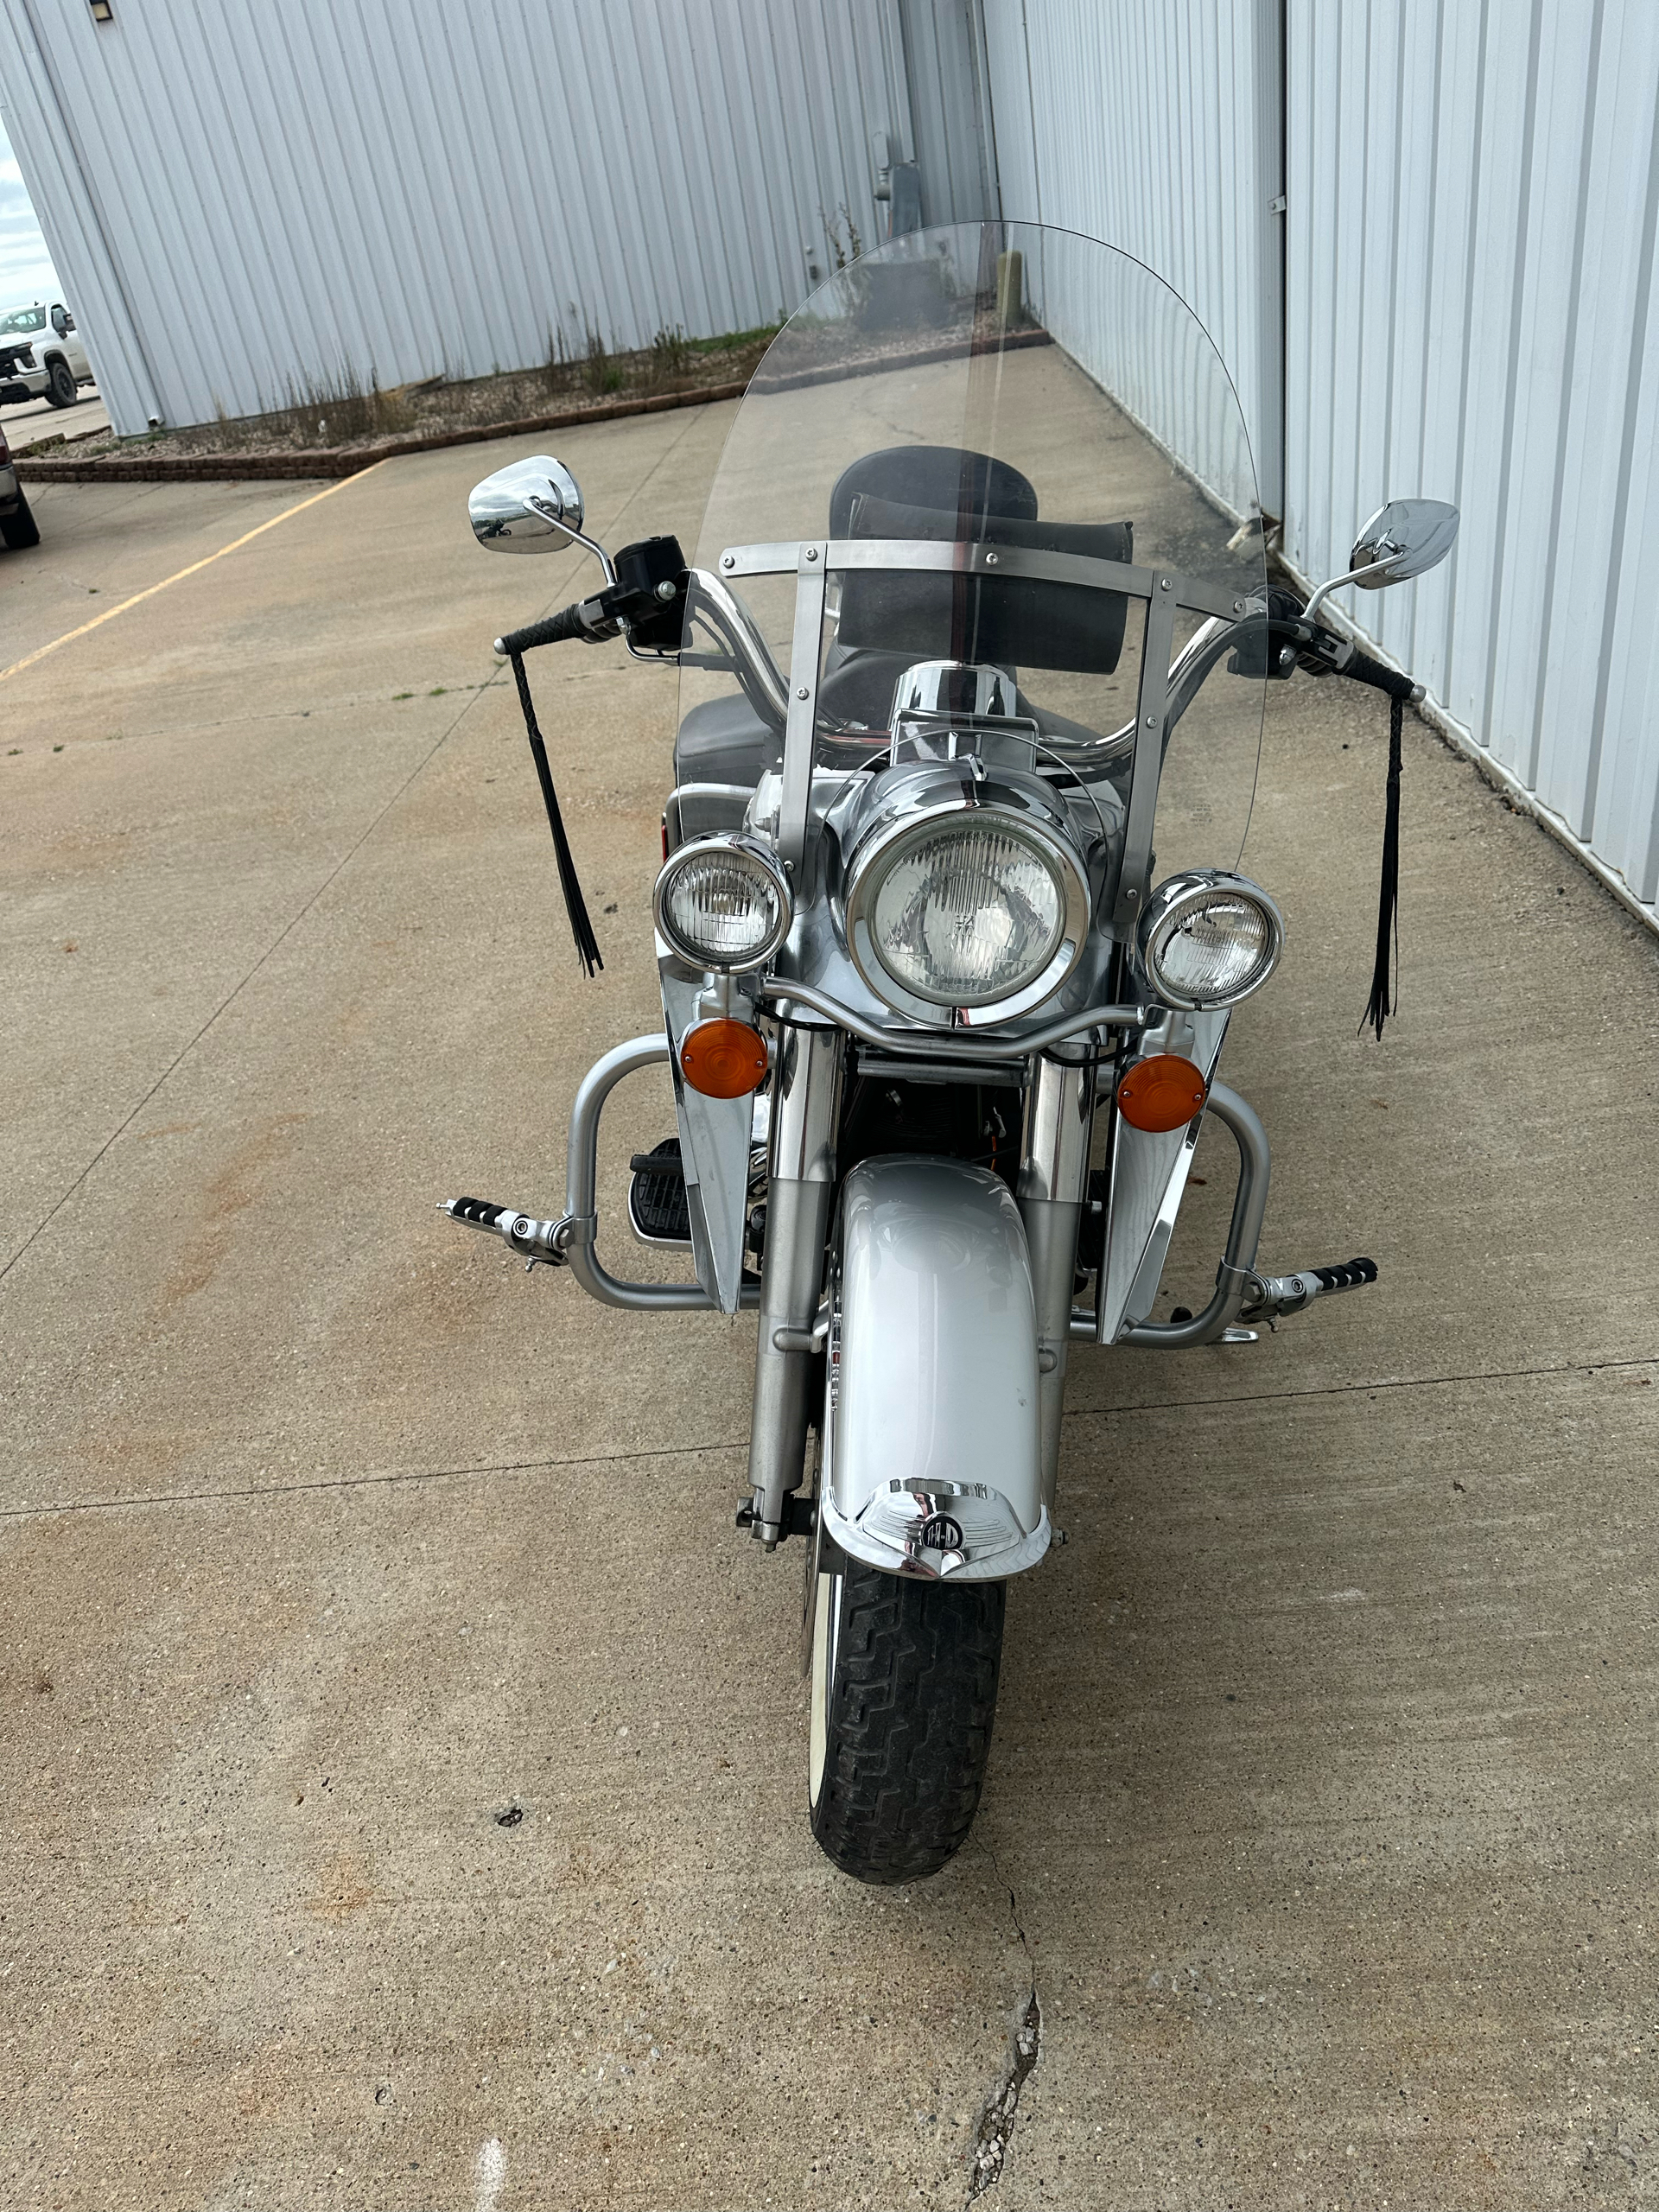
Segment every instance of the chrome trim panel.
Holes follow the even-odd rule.
[[[1051,1510],[1056,1492],[1077,1241],[1088,1185],[1096,1076],[1093,1062],[1061,1062],[1046,1057],[1038,1060],[1027,1091],[1017,1198],[1027,1235],[1034,1294],[1039,1357],[1042,1495]]]
[[[1118,939],[1130,939],[1149,892],[1155,814],[1160,783],[1168,702],[1169,665],[1176,612],[1176,578],[1164,574],[1148,607],[1143,643],[1131,786],[1112,932]]]
[[[1096,1066],[1091,1061],[1058,1061],[1046,1058],[1039,1060],[1027,1093],[1017,1188],[1019,1200],[1079,1205],[1086,1193],[1096,1087]]]
[[[705,978],[671,960],[659,962],[659,976],[694,1254],[697,1276],[721,1312],[734,1313],[740,1308],[753,1106],[752,1095],[729,1100],[709,1097],[684,1083],[677,1057],[689,1030],[704,1015]],[[734,998],[729,1009],[740,1020],[747,1014],[747,1001]]]
[[[749,786],[704,782],[690,782],[677,786],[664,803],[664,828],[670,858],[690,838],[706,835],[742,830],[753,795]],[[686,814],[701,809],[720,818],[690,828],[686,827]]]
[[[1108,1344],[1119,1339],[1125,1322],[1141,1322],[1151,1308],[1189,1172],[1197,1134],[1194,1124],[1166,1134],[1136,1130],[1123,1121],[1112,1104],[1103,1255],[1097,1298],[1098,1341]],[[1208,1080],[1213,1073],[1223,1047],[1230,1014],[1223,1011],[1167,1014],[1158,1027],[1144,1031],[1139,1044],[1143,1052],[1174,1052],[1194,1060]]]
[[[769,1122],[771,1179],[833,1184],[836,1172],[835,1140],[839,1113],[845,1042],[835,1029],[799,1024],[787,1026],[775,1048]]]
[[[836,1028],[790,1027],[781,1030],[774,1051],[769,1134],[770,1166],[749,1459],[755,1532],[766,1545],[776,1544],[780,1535],[785,1498],[803,1479],[814,1361],[810,1342],[817,1320],[835,1192],[836,1135],[847,1046]]]

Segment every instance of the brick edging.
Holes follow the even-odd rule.
[[[348,447],[268,454],[164,455],[113,454],[101,459],[30,461],[27,450],[12,456],[20,478],[26,482],[257,480],[276,479],[337,479],[351,476],[385,459],[741,397],[747,388],[747,380],[736,380],[682,392],[620,400],[485,425],[472,425]]]
[[[27,450],[12,457],[21,478],[29,482],[322,480],[349,477],[385,459],[567,429],[625,417],[741,398],[752,388],[748,379],[738,379],[690,391],[601,403],[486,425],[474,425],[341,448],[267,454],[175,455],[112,454],[100,459],[30,461]],[[900,367],[917,367],[961,357],[960,342],[953,340],[897,359],[877,353],[867,360],[800,371],[753,385],[758,391],[774,392]],[[1007,334],[1001,341],[1003,351],[1052,343],[1049,332],[1039,327]]]

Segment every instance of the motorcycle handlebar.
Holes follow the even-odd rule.
[[[1357,651],[1341,672],[1350,678],[1377,690],[1389,696],[1409,702],[1420,694],[1421,687],[1408,676]]]
[[[550,616],[502,636],[495,641],[494,652],[504,659],[515,653],[521,654],[538,646],[596,635],[582,619],[585,602],[577,602]]]

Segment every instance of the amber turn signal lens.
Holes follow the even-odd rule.
[[[718,1017],[697,1023],[686,1035],[680,1052],[680,1067],[687,1083],[702,1095],[731,1100],[754,1091],[765,1078],[768,1066],[766,1039],[752,1027],[734,1020]]]
[[[1200,1068],[1182,1056],[1158,1053],[1135,1063],[1120,1084],[1116,1096],[1120,1113],[1132,1127],[1150,1133],[1168,1133],[1185,1127],[1203,1108],[1207,1089]]]

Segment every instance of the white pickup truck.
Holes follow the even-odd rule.
[[[93,381],[93,372],[72,317],[60,302],[48,307],[38,302],[0,315],[0,404],[12,404],[44,397],[54,407],[63,408],[75,404],[79,384]]]

